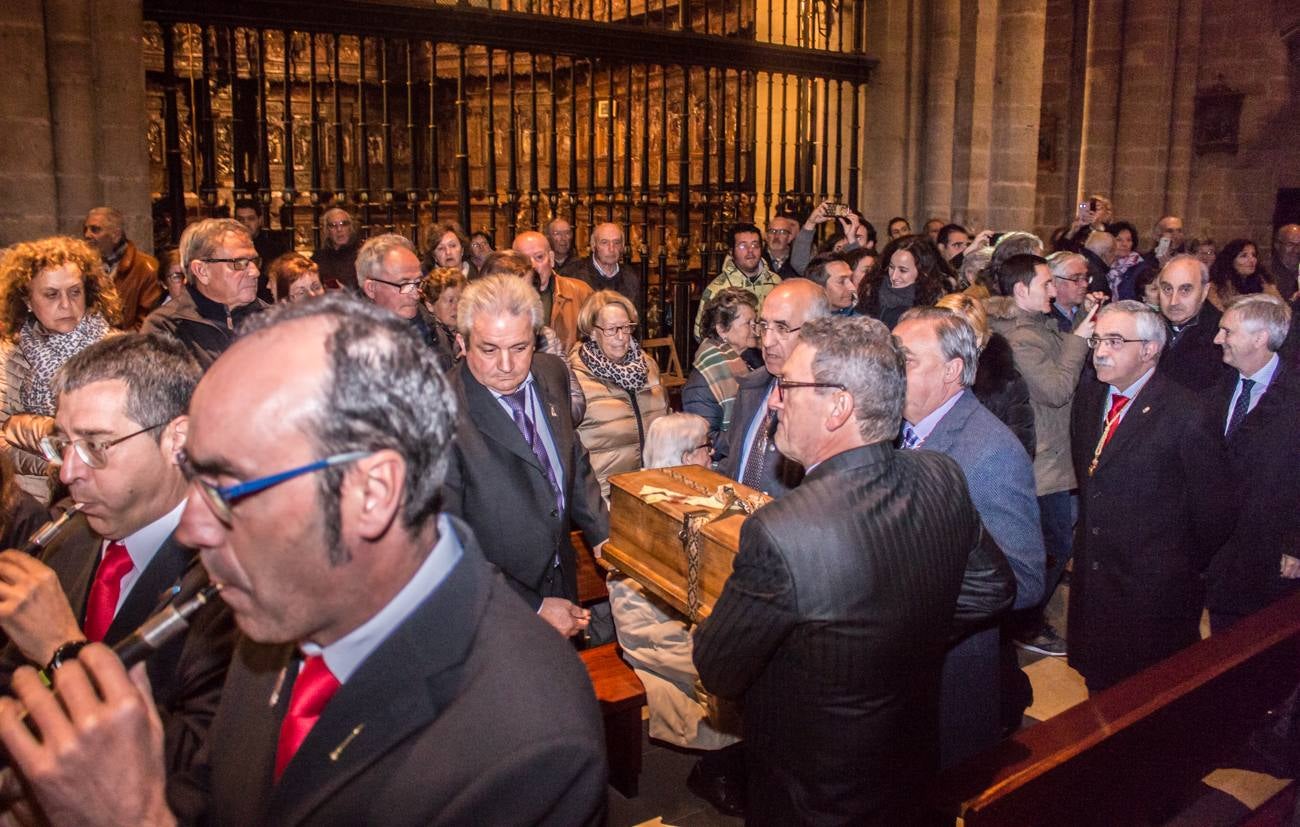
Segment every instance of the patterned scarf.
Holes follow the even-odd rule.
[[[645,387],[648,377],[648,369],[638,342],[633,338],[626,354],[617,362],[613,362],[606,356],[593,339],[587,338],[580,346],[580,358],[593,375],[602,380],[610,382],[633,395]]]
[[[721,429],[726,430],[729,426],[736,395],[738,391],[738,379],[750,372],[750,368],[727,342],[711,337],[702,342],[696,356],[694,367],[701,373],[714,397],[720,404],[723,414]]]
[[[49,333],[32,317],[20,329],[18,345],[29,364],[30,368],[23,380],[20,392],[20,401],[24,411],[51,416],[56,412],[51,387],[53,375],[70,358],[109,334],[109,325],[99,313],[87,312],[75,328],[67,333]]]
[[[1118,288],[1126,272],[1143,259],[1137,252],[1131,252],[1125,256],[1114,261],[1107,274],[1107,279],[1112,301],[1118,301]]]

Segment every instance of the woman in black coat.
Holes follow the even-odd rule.
[[[1036,436],[1033,413],[1027,385],[1015,366],[1011,346],[1002,335],[991,331],[982,302],[966,294],[949,294],[938,300],[936,306],[949,309],[966,318],[974,330],[980,347],[980,352],[975,383],[971,389],[981,403],[1011,430],[1023,445],[1032,461],[1036,452]]]

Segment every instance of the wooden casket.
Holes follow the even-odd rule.
[[[620,473],[611,477],[610,538],[603,551],[603,560],[668,602],[694,622],[708,616],[732,570],[742,524],[747,515],[771,500],[765,494],[698,465]]]

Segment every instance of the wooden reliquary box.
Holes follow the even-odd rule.
[[[738,548],[741,525],[748,514],[771,500],[766,495],[698,465],[623,473],[611,477],[610,536],[602,554],[605,562],[644,585],[695,622],[709,615],[731,571]]]

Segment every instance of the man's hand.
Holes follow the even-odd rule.
[[[985,229],[977,234],[967,247],[965,252],[968,254],[983,248],[989,246],[993,233],[990,229]]]
[[[28,659],[40,665],[46,664],[59,646],[66,642],[85,639],[54,571],[31,556],[15,550],[0,551],[0,627]]]
[[[543,599],[541,606],[538,611],[539,616],[558,631],[565,637],[572,637],[587,628],[590,618],[590,612],[565,599],[556,597],[548,597]]]
[[[107,647],[94,643],[56,672],[57,699],[32,669],[23,666],[14,674],[13,687],[18,700],[0,699],[0,739],[29,785],[38,805],[51,824],[104,825],[136,824],[157,827],[176,824],[166,804],[162,725],[155,708],[143,665],[137,666],[129,676],[119,660]],[[40,735],[35,735],[21,719],[24,705]]]
[[[1286,554],[1281,556],[1280,577],[1288,579],[1300,579],[1300,559]]]
[[[847,247],[852,248],[857,248],[857,235],[860,228],[861,224],[856,214],[849,212],[845,216],[839,217],[838,221],[848,241]]]
[[[596,545],[592,550],[595,559],[600,560],[603,554],[603,550],[609,540],[606,540]]]

